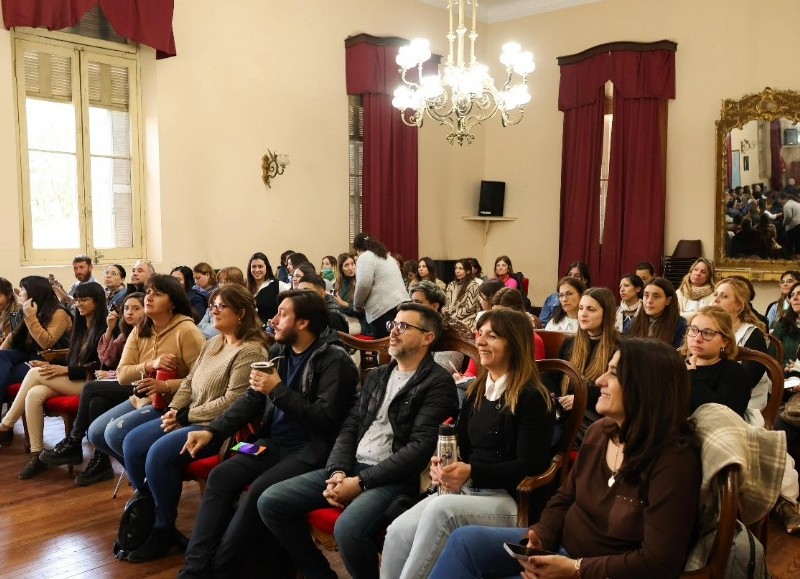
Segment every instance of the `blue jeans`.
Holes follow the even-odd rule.
[[[31,358],[25,351],[13,349],[7,350],[0,350],[0,407],[5,400],[7,389],[9,385],[22,382],[30,367],[24,363]]]
[[[143,423],[160,418],[162,414],[149,405],[137,411],[130,401],[125,401],[106,412],[92,422],[89,428],[88,438],[95,448],[117,460],[124,465],[123,450],[123,441],[126,435],[132,430]]]
[[[451,579],[456,576],[460,579],[474,578],[519,577],[522,569],[517,560],[508,555],[503,546],[503,542],[518,543],[527,536],[527,528],[495,528],[480,526],[466,526],[457,529],[453,532],[431,573],[429,579]]]
[[[297,570],[309,579],[336,577],[327,560],[312,540],[305,516],[308,512],[330,506],[322,494],[325,489],[326,471],[322,469],[292,478],[275,484],[265,491],[258,500],[258,510],[267,527],[290,555]],[[366,490],[356,497],[344,511],[335,523],[334,534],[341,556],[349,574],[356,579],[378,578],[378,552],[377,537],[390,521],[386,520],[385,511],[398,496],[415,492],[413,486],[406,483],[395,483]]]
[[[125,460],[125,467],[133,487],[138,490],[144,490],[146,485],[153,497],[156,507],[156,517],[155,528],[170,529],[174,528],[177,515],[177,508],[182,489],[183,478],[181,469],[194,459],[188,453],[180,454],[190,432],[201,429],[201,426],[191,425],[166,433],[161,429],[161,420],[150,420],[132,429],[123,440],[123,456]],[[219,449],[221,441],[213,441],[200,451],[195,458],[203,458],[215,455]]]

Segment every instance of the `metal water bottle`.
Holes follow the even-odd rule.
[[[452,423],[452,416],[439,426],[436,454],[440,461],[440,466],[446,466],[457,461],[458,457],[458,451],[455,427]],[[438,494],[451,494],[451,491],[446,488],[442,485],[439,485]]]

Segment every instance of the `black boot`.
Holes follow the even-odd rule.
[[[52,450],[44,450],[40,455],[40,460],[46,464],[53,466],[64,465],[78,465],[83,462],[83,458],[81,440],[68,436],[57,444]]]
[[[23,480],[32,478],[47,469],[47,465],[39,460],[39,453],[32,453],[28,462],[19,475],[19,479]]]
[[[134,563],[140,563],[162,558],[168,555],[171,549],[179,546],[179,534],[176,529],[163,529],[154,527],[146,542],[140,547],[132,551],[127,557],[127,561]]]
[[[76,476],[75,480],[75,484],[79,486],[88,486],[100,482],[114,478],[114,474],[110,459],[107,455],[97,450],[96,449],[93,455],[87,465],[85,470]]]

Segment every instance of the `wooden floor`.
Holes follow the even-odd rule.
[[[176,555],[149,563],[133,564],[115,559],[112,550],[124,504],[132,494],[132,488],[124,481],[117,499],[111,499],[115,481],[108,481],[87,487],[77,487],[65,467],[54,467],[32,479],[22,481],[17,478],[26,462],[21,424],[17,424],[15,441],[10,446],[0,448],[0,577],[48,579],[85,577],[100,578],[175,578],[183,563],[183,555]],[[186,482],[180,504],[177,526],[185,535],[190,535],[200,500],[198,484]],[[46,418],[45,447],[51,447],[65,435],[61,419]],[[348,577],[337,555],[331,555],[334,568],[341,577]],[[89,446],[84,444],[84,457],[90,457]],[[113,463],[118,476],[121,471],[120,465]]]
[[[122,509],[132,490],[124,483],[117,498],[111,499],[114,480],[87,487],[75,486],[65,467],[52,468],[31,480],[21,481],[17,478],[27,459],[23,449],[21,425],[17,425],[17,438],[11,446],[0,449],[0,563],[0,577],[49,579],[83,577],[108,578],[176,577],[184,557],[177,555],[150,563],[134,564],[118,561],[113,557],[112,550]],[[768,565],[775,579],[795,579],[800,577],[800,536],[789,536],[771,522],[768,550]],[[182,533],[190,534],[200,499],[198,486],[194,483],[185,483],[177,524]],[[49,448],[64,436],[63,426],[60,420],[47,418],[44,444]],[[332,561],[340,577],[348,577],[335,554]],[[88,445],[84,446],[84,456],[89,457]],[[122,470],[115,464],[117,474]]]

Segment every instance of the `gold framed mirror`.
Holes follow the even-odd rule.
[[[796,268],[800,247],[790,250],[783,230],[782,209],[779,193],[800,186],[800,93],[793,91],[780,91],[767,87],[761,93],[747,95],[738,100],[727,99],[722,102],[720,118],[716,123],[716,177],[714,251],[718,276],[741,275],[755,281],[776,281],[784,270]]]

